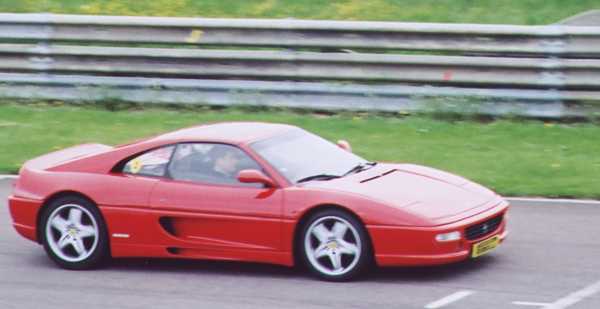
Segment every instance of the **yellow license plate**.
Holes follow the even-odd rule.
[[[496,248],[499,244],[500,240],[500,236],[495,236],[490,238],[489,238],[473,245],[472,255],[471,253],[472,258],[476,258],[485,254],[491,251]]]

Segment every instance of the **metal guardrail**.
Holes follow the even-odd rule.
[[[495,114],[510,113],[544,117],[582,116],[592,110],[580,104],[600,102],[600,27],[437,24],[287,20],[263,20],[127,17],[38,14],[0,14],[0,74],[0,96],[30,97],[88,99],[80,90],[82,81],[87,93],[96,93],[95,99],[108,97],[137,101],[143,100],[166,102],[219,104],[245,104],[244,100],[261,105],[276,104],[298,107],[393,110],[417,110],[425,108],[424,99],[470,97],[486,103],[477,112]],[[164,92],[158,91],[149,84],[162,86]],[[27,94],[10,89],[28,90]],[[348,89],[361,89],[362,94]],[[254,95],[240,96],[240,92]],[[254,93],[247,87],[256,87]],[[330,104],[324,100],[337,100]]]
[[[567,102],[597,100],[596,92],[507,89],[493,89],[392,85],[363,85],[320,82],[298,82],[231,80],[201,80],[158,78],[112,77],[26,74],[18,73],[0,73],[0,97],[13,97],[27,99],[45,99],[86,102],[109,101],[113,100],[140,103],[178,104],[271,106],[276,107],[305,108],[324,110],[362,110],[386,112],[442,112],[496,115],[518,115],[532,117],[547,118],[600,116],[600,106],[571,104]]]
[[[323,80],[401,82],[452,85],[509,86],[519,87],[591,89],[600,89],[600,59],[555,59],[533,58],[507,58],[413,55],[369,54],[327,53],[280,51],[239,51],[150,48],[96,47],[70,46],[42,46],[19,44],[0,44],[0,70],[43,72],[67,72],[106,75],[181,77],[190,78],[205,78],[209,77],[284,80]]]
[[[132,17],[41,14],[0,14],[0,40],[12,39],[42,41],[66,41],[89,42],[172,44],[234,46],[261,46],[299,48],[303,47],[324,48],[423,50],[489,53],[575,56],[580,55],[600,56],[600,33],[597,27],[581,27],[554,25],[550,26],[534,26],[455,24],[375,22],[295,20],[291,19],[232,19]]]

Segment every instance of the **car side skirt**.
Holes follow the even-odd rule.
[[[225,242],[210,238],[202,238],[180,237],[170,234],[160,223],[160,217],[186,217],[205,218],[204,214],[161,211],[146,209],[136,209],[124,207],[100,206],[108,227],[112,257],[144,257],[219,260],[239,261],[269,263],[289,266],[293,265],[292,252],[274,250],[264,247],[251,246],[244,243],[237,243]]]

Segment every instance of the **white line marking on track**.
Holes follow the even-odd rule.
[[[16,175],[0,175],[0,180],[7,179],[16,179],[19,177]]]
[[[522,198],[513,197],[509,198],[505,198],[510,202],[532,202],[548,204],[569,204],[574,205],[572,204],[600,205],[600,201],[594,200],[581,200],[563,199],[559,199],[537,198]]]
[[[583,300],[584,299],[589,297],[600,292],[600,281],[597,282],[578,291],[572,293],[563,298],[562,298],[551,304],[545,307],[545,309],[563,309],[571,306]]]
[[[441,308],[449,304],[457,301],[462,299],[475,293],[474,291],[466,290],[462,290],[435,301],[428,304],[423,308],[430,309],[432,309]]]
[[[529,306],[533,306],[544,307],[550,305],[550,303],[532,302],[519,301],[515,301],[511,303],[514,305]]]

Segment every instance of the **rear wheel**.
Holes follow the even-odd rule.
[[[99,210],[89,201],[80,197],[73,196],[60,198],[52,202],[45,211],[40,223],[42,240],[46,253],[55,263],[64,268],[76,270],[89,269],[99,266],[108,255],[108,239],[105,225]]]
[[[305,264],[314,274],[323,279],[333,281],[347,281],[359,275],[369,266],[371,258],[371,247],[369,238],[362,224],[352,216],[341,210],[332,209],[318,212],[309,218],[302,231],[301,251]]]

